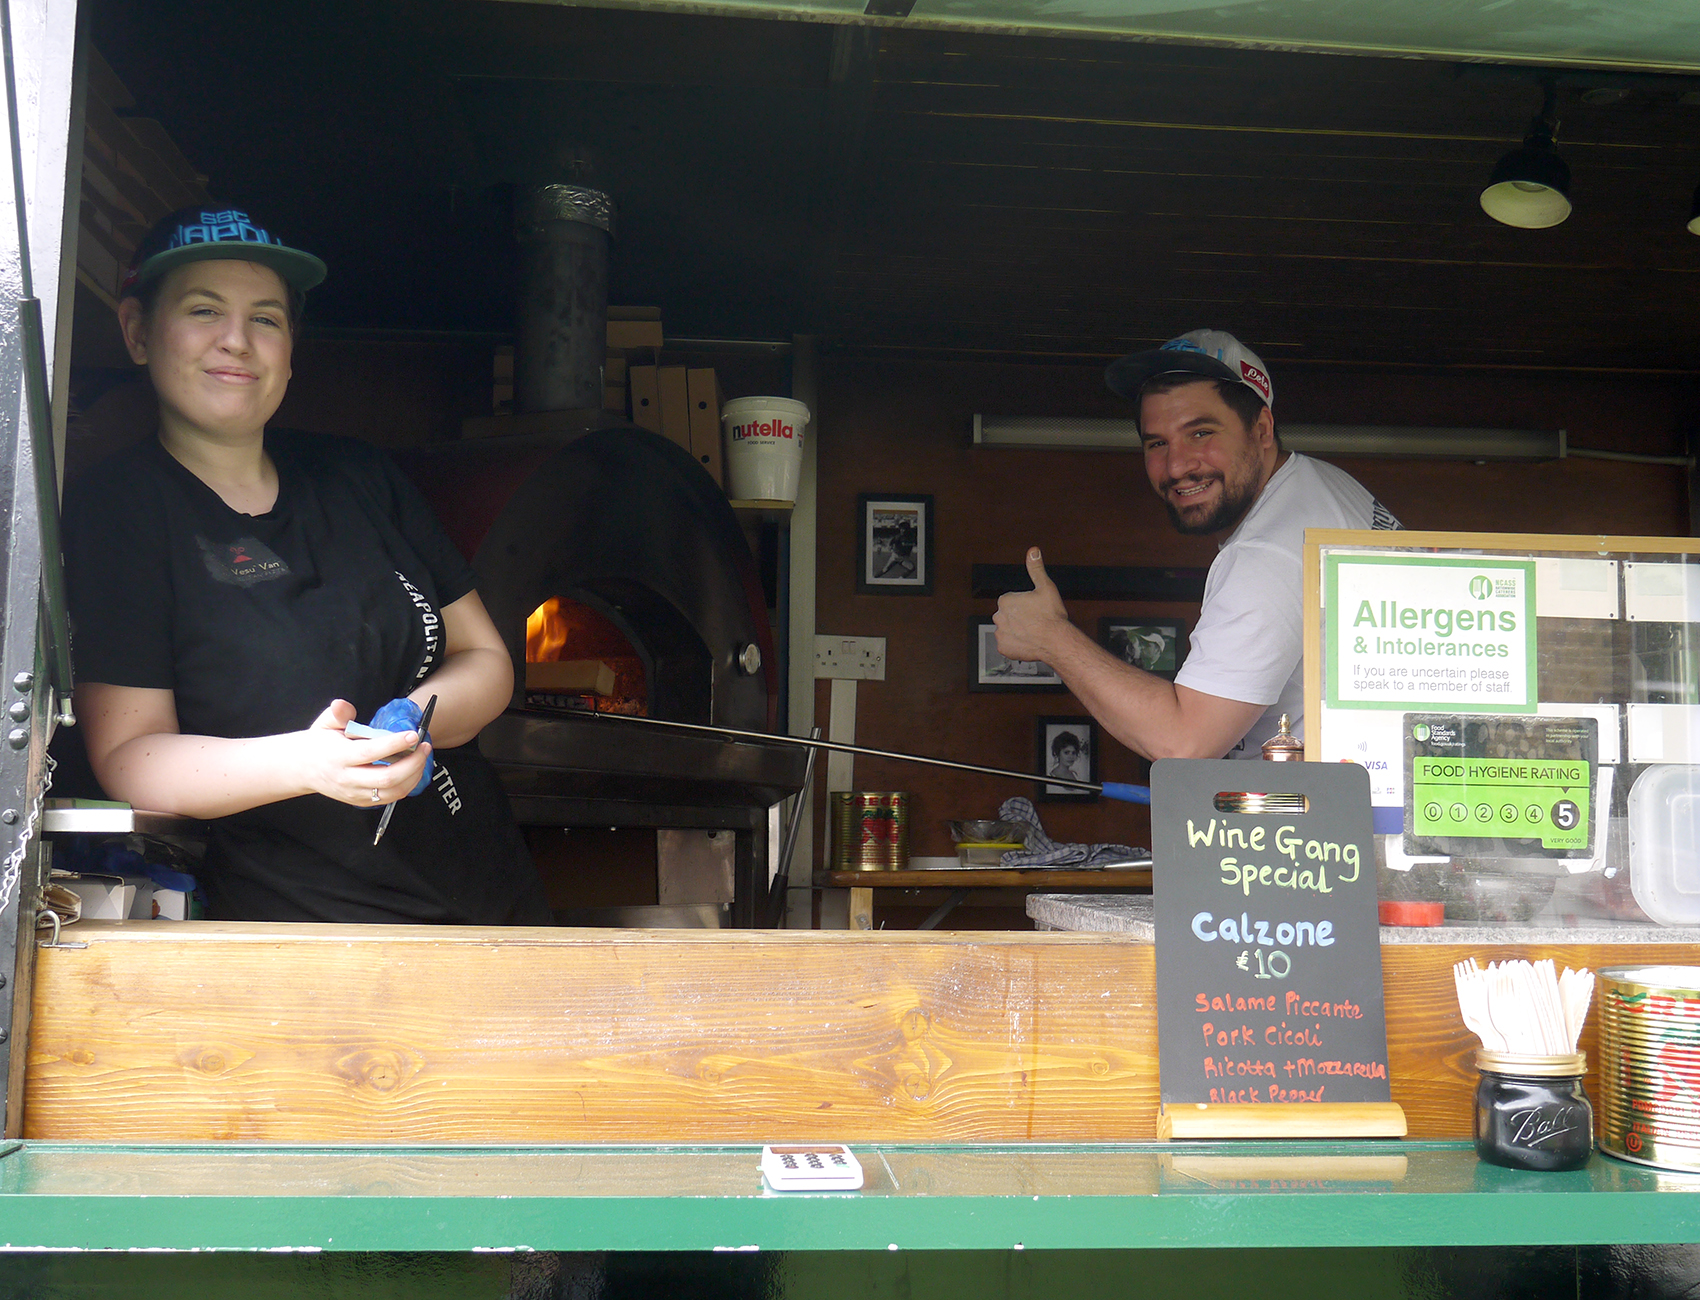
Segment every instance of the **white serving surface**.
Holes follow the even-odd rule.
[[[1664,927],[1649,923],[1591,920],[1572,926],[1530,925],[1490,925],[1457,921],[1431,927],[1381,927],[1382,944],[1505,945],[1700,944],[1700,927]],[[1026,899],[1026,913],[1043,930],[1126,934],[1132,942],[1154,942],[1153,900],[1150,894],[1033,894]]]

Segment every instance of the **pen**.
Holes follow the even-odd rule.
[[[399,801],[391,803],[384,808],[372,843],[375,848],[383,836]],[[433,693],[424,709],[417,729],[422,739],[426,735],[438,696]]]

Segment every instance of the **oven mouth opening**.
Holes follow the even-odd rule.
[[[581,598],[552,596],[535,608],[526,620],[524,696],[526,707],[554,712],[604,712],[643,716],[649,715],[649,680],[652,664],[607,610]]]
[[[625,578],[600,578],[567,586],[543,585],[565,593],[543,601],[527,619],[526,707],[552,712],[617,712],[699,724],[713,723],[714,659],[701,634],[666,597],[646,584]],[[598,664],[605,666],[614,679],[610,684]]]

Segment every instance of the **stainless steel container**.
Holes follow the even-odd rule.
[[[905,792],[833,792],[831,798],[830,869],[841,871],[902,870],[908,863],[909,794]]]

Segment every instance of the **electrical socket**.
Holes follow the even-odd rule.
[[[854,637],[817,634],[814,639],[816,659],[815,678],[821,679],[885,681],[886,639],[882,637]]]

